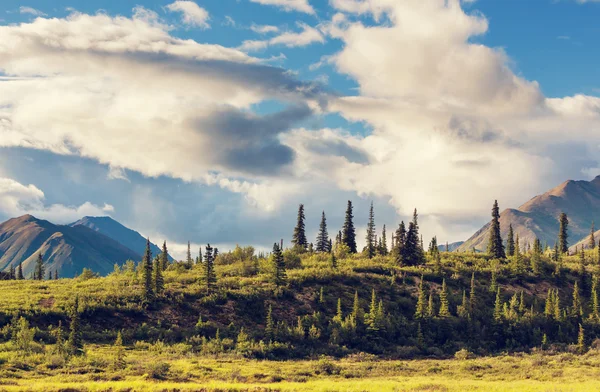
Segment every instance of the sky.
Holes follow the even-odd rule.
[[[568,179],[591,179],[600,173],[600,2],[591,0],[474,1],[442,0],[275,0],[119,1],[3,0],[0,6],[0,220],[28,213],[58,223],[69,223],[87,215],[108,215],[159,243],[166,239],[174,256],[182,258],[189,240],[196,247],[209,242],[224,251],[238,244],[267,249],[282,238],[289,245],[299,203],[305,203],[308,238],[315,238],[322,210],[326,213],[331,236],[342,226],[347,199],[353,201],[359,245],[363,244],[370,202],[374,203],[376,224],[393,230],[417,208],[425,241],[436,235],[440,243],[464,240],[489,220],[491,205],[496,198],[502,208],[513,208]]]

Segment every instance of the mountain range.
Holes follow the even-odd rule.
[[[569,221],[569,244],[574,245],[589,236],[593,222],[600,223],[600,176],[590,181],[582,181],[568,180],[543,194],[535,197],[516,209],[509,208],[502,211],[500,215],[501,235],[506,240],[510,224],[512,225],[515,236],[518,235],[522,246],[526,244],[532,245],[535,239],[539,238],[542,243],[553,246],[557,238],[559,226],[558,218],[563,211],[567,214]],[[456,249],[460,252],[473,249],[485,252],[489,235],[490,223],[488,223]],[[595,237],[600,239],[600,230]]]
[[[29,277],[33,272],[38,254],[42,255],[47,273],[57,271],[61,277],[72,277],[81,273],[85,267],[103,275],[110,273],[116,264],[122,264],[129,259],[137,261],[141,260],[147,241],[138,233],[126,227],[109,217],[86,217],[69,225],[56,225],[45,220],[38,219],[30,215],[25,215],[17,218],[10,219],[0,225],[0,270],[8,271],[11,266],[17,267],[21,262],[25,277]],[[152,243],[151,248],[153,255],[161,250]]]

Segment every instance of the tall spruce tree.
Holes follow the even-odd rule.
[[[203,281],[208,293],[212,292],[216,283],[216,276],[214,266],[214,250],[208,243],[205,248],[205,258],[203,266],[204,267],[203,276]]]
[[[67,348],[68,352],[72,355],[79,355],[83,354],[83,341],[81,327],[80,323],[79,302],[79,298],[80,297],[76,296],[72,307],[71,312],[70,332],[67,344]]]
[[[416,308],[415,313],[415,318],[420,319],[425,318],[427,310],[426,297],[423,284],[424,282],[424,279],[422,275],[421,277],[418,290],[418,296]]]
[[[514,256],[515,252],[515,246],[514,233],[513,229],[512,224],[509,224],[509,228],[507,238],[506,252],[507,256]]]
[[[589,250],[590,249],[594,250],[596,246],[595,235],[595,224],[593,221],[592,224],[590,232],[590,237],[588,243]]]
[[[386,255],[388,254],[388,250],[386,234],[386,226],[384,223],[382,231],[381,242],[380,253],[385,256]]]
[[[445,279],[443,279],[442,284],[441,290],[439,295],[440,299],[440,305],[439,316],[442,317],[450,317],[450,314],[447,288]]]
[[[153,274],[154,274],[153,278],[153,282],[155,294],[159,296],[164,293],[164,282],[162,262],[162,258],[157,255],[154,261]]]
[[[401,252],[401,260],[404,265],[413,266],[424,264],[425,259],[419,235],[418,216],[417,210],[415,208],[413,216],[413,219],[409,224],[404,243]]]
[[[367,227],[366,238],[365,236],[366,242],[366,249],[368,258],[373,258],[376,254],[377,243],[376,242],[376,234],[375,230],[376,230],[374,218],[374,211],[373,202],[371,202],[369,213],[369,217]]]
[[[325,212],[323,211],[316,242],[316,252],[330,252],[329,245],[330,241],[329,240],[327,228],[326,217]]]
[[[569,222],[568,219],[567,214],[563,212],[559,217],[559,225],[558,246],[560,254],[564,254],[568,252],[568,226]]]
[[[142,261],[142,265],[144,288],[144,299],[147,301],[151,301],[154,299],[153,280],[153,272],[152,255],[149,238],[148,237],[147,241],[145,253]]]
[[[297,219],[297,223],[294,229],[292,240],[292,245],[293,243],[295,249],[303,252],[307,250],[308,244],[305,232],[305,220],[304,205],[300,203],[298,210]]]
[[[488,254],[493,258],[498,259],[506,259],[503,242],[501,236],[501,231],[499,219],[500,219],[500,215],[499,208],[497,200],[494,203],[492,210],[492,220],[490,225],[489,238],[487,250]]]
[[[168,268],[169,264],[167,246],[166,241],[163,242],[162,251],[160,257],[160,268],[164,271]]]
[[[272,259],[274,270],[274,274],[273,279],[276,286],[281,286],[286,284],[287,278],[285,262],[284,257],[279,244],[275,243],[273,247]]]
[[[34,279],[37,280],[43,280],[44,278],[45,268],[43,263],[43,259],[41,253],[39,253],[36,262],[34,273]]]
[[[191,254],[191,248],[190,241],[188,241],[187,247],[186,262],[186,266],[187,264],[188,268],[192,268],[193,264],[193,260]]]
[[[345,219],[342,230],[342,242],[347,245],[351,253],[357,253],[356,237],[354,225],[353,220],[353,209],[352,202],[349,200],[347,204],[347,207],[345,215]]]
[[[404,248],[406,241],[406,234],[407,236],[406,227],[403,220],[396,231],[395,241],[395,245],[393,251],[396,260],[398,264],[404,264],[403,255],[404,257]]]
[[[22,263],[20,262],[17,269],[17,280],[24,280],[23,270],[22,267]]]

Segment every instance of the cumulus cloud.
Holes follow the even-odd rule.
[[[299,81],[285,70],[270,66],[238,50],[173,38],[154,12],[137,7],[132,18],[75,13],[64,19],[37,18],[33,23],[0,27],[0,57],[0,70],[9,76],[0,81],[0,146],[18,146],[92,158],[113,168],[109,174],[113,178],[122,178],[122,169],[134,170],[149,176],[166,175],[190,181],[205,181],[207,174],[216,172],[228,178],[259,183],[280,172],[294,160],[294,151],[279,142],[279,135],[323,105],[325,98],[318,85]],[[267,99],[276,99],[289,104],[290,109],[262,117],[251,113],[251,106]]]
[[[167,9],[172,12],[178,12],[182,13],[182,22],[187,25],[192,26],[198,27],[204,29],[210,28],[208,21],[210,19],[209,14],[205,9],[199,6],[193,1],[182,0],[178,0],[166,6]]]
[[[277,26],[267,25],[258,25],[254,24],[249,28],[253,31],[259,34],[262,34],[275,33],[279,32],[279,28]]]
[[[308,0],[249,0],[252,2],[261,4],[266,5],[270,5],[278,7],[287,12],[295,11],[310,14],[315,14],[313,7],[309,4]]]
[[[324,43],[325,39],[322,33],[318,30],[304,23],[298,23],[298,26],[303,30],[300,32],[285,32],[268,40],[250,40],[244,41],[240,48],[241,50],[248,51],[254,51],[261,50],[274,45],[283,45],[287,47],[303,47],[315,43]],[[266,28],[271,26],[263,26],[260,32],[270,32]]]
[[[91,203],[87,202],[79,206],[67,206],[60,204],[45,205],[45,194],[34,185],[24,185],[12,179],[2,177],[0,180],[0,213],[8,217],[15,217],[26,214],[30,214],[42,219],[46,219],[56,223],[70,223],[84,216],[89,216],[106,215],[115,211],[111,205],[98,206]]]

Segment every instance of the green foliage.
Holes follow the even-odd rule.
[[[300,204],[298,209],[297,222],[296,226],[295,226],[292,238],[292,243],[295,249],[301,252],[306,251],[308,247],[308,243],[305,232],[305,222],[304,205]]]
[[[346,210],[345,219],[342,230],[341,242],[346,245],[351,254],[357,253],[356,236],[353,220],[353,209],[352,202],[348,201]]]
[[[568,253],[568,225],[569,223],[567,215],[564,212],[560,214],[559,221],[558,252],[562,254]]]
[[[326,219],[325,213],[323,210],[320,223],[319,230],[316,241],[316,252],[330,252],[331,250],[330,245],[330,241],[328,235]]]
[[[492,219],[490,227],[490,231],[488,243],[487,252],[492,258],[499,259],[503,259],[506,257],[503,242],[501,237],[500,222],[499,223],[500,215],[499,208],[497,200],[494,203],[492,210]]]
[[[147,241],[145,253],[141,264],[143,276],[144,288],[144,299],[148,302],[153,301],[154,297],[154,291],[153,276],[152,272],[153,268],[152,261],[152,255],[150,247],[150,242],[148,237]]]

